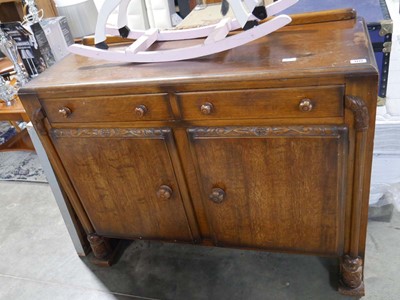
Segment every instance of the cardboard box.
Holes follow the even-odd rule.
[[[69,55],[68,47],[74,43],[74,40],[69,26],[67,20],[64,16],[43,19],[40,23],[45,33],[53,54],[56,61],[63,59],[68,53]]]

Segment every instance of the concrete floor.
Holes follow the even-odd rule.
[[[351,299],[337,293],[337,260],[308,256],[214,248],[140,241],[134,242],[128,247],[117,264],[110,268],[102,268],[91,265],[87,258],[79,258],[75,251],[49,186],[45,184],[6,182],[0,182],[0,299],[12,300],[23,299],[35,300],[56,299],[192,299],[230,299],[325,299]],[[399,279],[400,261],[400,214],[396,213],[390,222],[369,222],[365,278],[367,296],[362,299],[399,299],[400,291]]]

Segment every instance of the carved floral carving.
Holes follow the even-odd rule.
[[[52,129],[52,135],[58,138],[62,137],[75,138],[83,137],[87,138],[94,137],[106,138],[113,137],[122,137],[145,138],[163,138],[166,134],[170,132],[170,129],[164,128],[107,128],[80,128],[76,129]]]
[[[42,109],[40,108],[35,111],[34,112],[32,117],[31,120],[35,127],[38,132],[42,135],[47,135],[47,131],[45,126],[43,122],[45,118],[45,116]]]
[[[345,104],[346,108],[350,109],[354,114],[355,120],[355,129],[358,131],[365,131],[368,129],[369,125],[369,114],[368,109],[364,101],[360,98],[354,96],[348,95],[345,99]]]
[[[187,130],[196,137],[243,137],[252,136],[256,137],[271,136],[339,136],[341,132],[347,130],[347,126],[319,125],[312,125],[308,126],[277,126],[271,127],[267,126],[259,127],[200,127]]]

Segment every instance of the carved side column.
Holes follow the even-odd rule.
[[[364,169],[367,145],[367,132],[369,125],[369,114],[368,109],[364,101],[360,98],[352,96],[346,96],[345,103],[345,107],[351,110],[354,115],[354,127],[356,132],[355,139],[355,159],[354,166],[353,189],[352,201],[351,224],[350,247],[350,251],[349,255],[344,255],[341,260],[340,267],[340,278],[339,291],[343,294],[354,296],[364,296],[363,267],[363,260],[359,255],[360,232],[361,224],[361,215],[364,187]]]

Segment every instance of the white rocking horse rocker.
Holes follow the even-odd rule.
[[[236,19],[224,17],[219,23],[191,29],[158,31],[158,29],[140,30],[130,30],[127,25],[127,18],[126,11],[130,0],[106,0],[100,10],[96,27],[95,40],[95,47],[74,44],[68,48],[71,52],[79,55],[117,62],[162,62],[192,59],[228,50],[245,44],[276,31],[291,22],[291,18],[286,15],[279,15],[259,25],[258,21],[277,14],[295,4],[299,0],[278,0],[266,6],[260,4],[260,0],[223,0],[221,7],[221,13],[225,16],[231,6]],[[196,45],[188,47],[166,50],[146,51],[155,41],[167,41],[191,39],[206,38]],[[132,39],[136,40],[124,50],[110,50],[106,42],[106,34]],[[118,28],[107,28],[106,23],[109,15],[119,4]],[[241,32],[228,36],[229,32],[241,28],[245,30]]]

